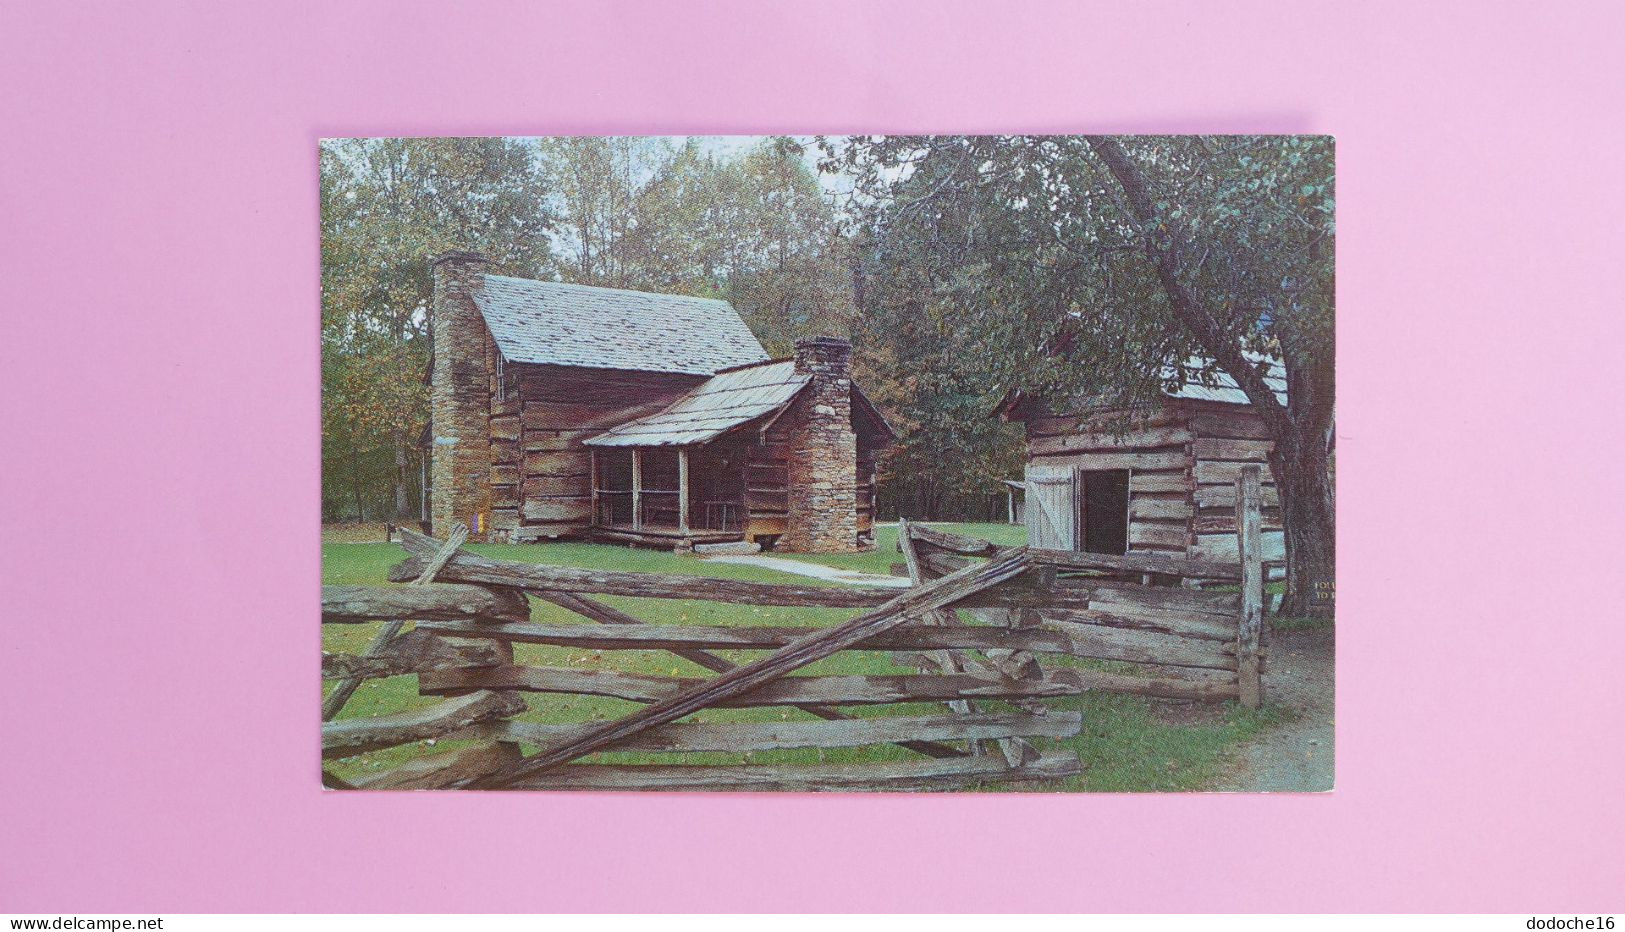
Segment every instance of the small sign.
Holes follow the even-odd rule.
[[[1315,580],[1311,589],[1310,598],[1312,605],[1330,605],[1335,603],[1335,581],[1327,580]]]

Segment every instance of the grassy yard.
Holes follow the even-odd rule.
[[[1191,707],[1111,694],[1095,694],[1051,701],[1056,707],[1083,710],[1085,726],[1079,735],[1061,743],[1078,751],[1087,768],[1081,777],[1045,788],[1102,791],[1199,790],[1224,766],[1224,750],[1258,732],[1281,714],[1267,708],[1254,713],[1231,703],[1221,707]],[[529,562],[809,585],[813,580],[755,567],[709,562],[659,551],[580,543],[531,545],[470,545],[469,549],[490,556]],[[650,622],[716,625],[831,625],[852,616],[852,610],[751,606],[703,602],[603,597],[603,601]],[[608,651],[519,644],[514,647],[519,664],[594,668],[609,667],[630,672],[682,676],[710,676],[710,672],[664,651]],[[323,578],[326,583],[379,583],[404,555],[396,544],[332,542],[323,545]],[[638,707],[635,703],[610,698],[527,693],[529,712],[521,718],[549,724],[618,718]],[[341,714],[342,718],[378,716],[438,701],[418,695],[415,675],[365,682]],[[810,763],[907,759],[915,755],[898,747],[887,745],[852,749],[772,751],[749,755],[749,762]],[[846,651],[803,669],[806,675],[876,675],[918,672],[893,666],[887,653]],[[849,569],[885,574],[898,559],[895,527],[881,527],[875,552],[846,556],[785,555]],[[348,778],[384,769],[430,748],[408,745],[330,762],[337,775]],[[373,639],[378,625],[325,625],[322,632],[325,651],[357,652]],[[812,717],[793,708],[707,710],[686,720],[716,722]],[[1012,544],[1023,543],[1021,527],[990,525],[948,525],[945,529]],[[533,618],[551,624],[593,624],[548,603],[533,599]],[[864,716],[930,713],[940,706],[847,707]],[[609,752],[589,760],[620,763],[669,762],[671,757]],[[744,762],[745,755],[688,754],[687,762]],[[717,651],[737,663],[762,657],[762,651]],[[456,746],[443,742],[434,751]]]

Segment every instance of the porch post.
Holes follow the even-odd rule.
[[[685,535],[689,532],[689,466],[688,451],[686,447],[678,447],[678,492],[679,496],[678,505],[679,514],[678,521],[679,532]]]
[[[634,447],[632,451],[632,491],[633,499],[632,520],[634,530],[640,530],[642,525],[641,505],[642,485],[641,449]]]
[[[595,449],[590,449],[589,454],[589,464],[591,480],[591,525],[595,526],[600,523],[599,470],[598,457]]]

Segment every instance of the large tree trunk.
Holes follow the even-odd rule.
[[[1281,499],[1289,576],[1281,613],[1295,617],[1330,616],[1335,608],[1335,506],[1331,463],[1334,419],[1335,377],[1330,362],[1333,344],[1329,336],[1313,342],[1289,322],[1283,321],[1279,329],[1281,356],[1288,387],[1289,430],[1271,429],[1274,446],[1271,464]],[[1322,360],[1310,349],[1319,341]]]
[[[1287,591],[1280,613],[1292,617],[1327,616],[1333,612],[1335,587],[1335,506],[1330,475],[1329,452],[1323,442],[1302,442],[1304,438],[1295,433],[1276,440],[1270,463],[1281,502],[1288,568]]]
[[[1288,403],[1284,406],[1243,351],[1242,334],[1193,290],[1181,252],[1161,223],[1146,177],[1112,137],[1088,137],[1088,142],[1122,186],[1132,215],[1143,225],[1147,249],[1175,315],[1214,361],[1236,382],[1266,426],[1275,447],[1270,462],[1281,502],[1286,541],[1288,591],[1282,613],[1298,616],[1331,614],[1335,567],[1335,525],[1330,468],[1330,442],[1335,387],[1330,362],[1330,342],[1326,340],[1325,359],[1317,359],[1307,336],[1283,321],[1279,334],[1288,385]]]

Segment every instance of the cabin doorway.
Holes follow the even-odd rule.
[[[1124,470],[1079,471],[1078,477],[1082,492],[1078,497],[1078,521],[1080,549],[1084,552],[1115,555],[1127,554],[1128,549],[1129,515],[1129,470]]]

